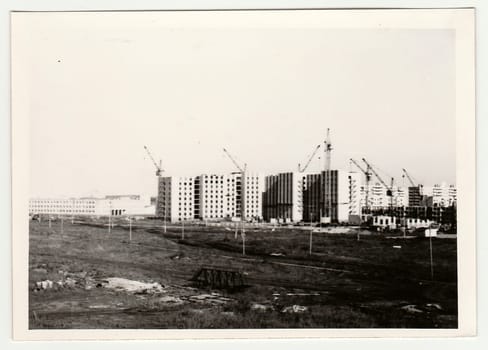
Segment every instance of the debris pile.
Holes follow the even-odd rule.
[[[146,283],[127,279],[123,278],[113,277],[102,280],[103,287],[110,289],[121,291],[126,291],[131,293],[148,294],[163,293],[164,289],[162,285],[156,282],[150,283]]]
[[[282,312],[285,313],[302,313],[307,311],[309,309],[305,306],[297,305],[291,305],[293,306],[288,306],[282,309]]]

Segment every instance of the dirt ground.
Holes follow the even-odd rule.
[[[456,239],[432,239],[434,267],[431,279],[429,239],[392,237],[364,232],[358,241],[356,234],[313,233],[313,252],[309,254],[310,231],[298,228],[247,228],[245,238],[245,256],[241,236],[235,237],[234,228],[195,226],[185,225],[183,239],[181,226],[170,226],[165,233],[161,221],[151,220],[133,222],[131,241],[127,222],[119,221],[109,232],[106,222],[76,223],[65,219],[61,228],[61,221],[31,221],[29,256],[29,323],[31,329],[54,328],[142,328],[151,329],[174,328],[457,328],[457,294]],[[244,276],[245,286],[231,291],[196,284],[190,280],[203,266],[238,271]]]

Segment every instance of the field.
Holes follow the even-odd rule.
[[[109,232],[106,222],[72,223],[68,220],[48,222],[30,222],[29,273],[29,324],[31,329],[54,328],[146,328],[150,329],[177,328],[457,328],[457,294],[456,239],[432,238],[434,269],[431,279],[429,239],[392,237],[363,231],[358,241],[356,234],[337,234],[313,232],[313,253],[309,254],[309,230],[305,228],[250,228],[246,230],[244,256],[241,236],[235,237],[233,228],[184,225],[184,239],[181,226],[170,226],[165,233],[161,221],[147,220],[133,222],[131,240],[127,222],[118,222]],[[244,276],[245,286],[228,291],[195,284],[191,279],[202,266],[238,271]]]

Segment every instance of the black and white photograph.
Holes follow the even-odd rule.
[[[473,11],[469,9],[445,10],[347,10],[52,12],[15,12],[11,13],[14,230],[20,230],[13,243],[21,263],[14,272],[14,293],[25,332],[68,330],[286,330],[436,330],[469,332],[473,324],[472,307],[473,277],[465,272],[473,266],[474,216],[474,92]]]

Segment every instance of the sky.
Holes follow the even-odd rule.
[[[402,177],[402,168],[406,168],[416,181],[429,185],[442,182],[455,183],[455,39],[453,31],[438,29],[231,28],[166,25],[164,21],[118,20],[107,21],[101,16],[59,16],[52,18],[34,17],[22,39],[25,68],[28,72],[29,107],[30,191],[32,197],[79,196],[132,193],[156,195],[155,168],[144,149],[145,144],[157,160],[162,159],[164,175],[189,176],[205,173],[226,173],[237,170],[221,149],[226,148],[240,164],[247,163],[247,170],[267,174],[296,170],[298,163],[305,163],[318,143],[322,143],[329,127],[333,146],[332,168],[350,170],[350,157],[360,161],[364,157],[378,167],[385,180],[393,175],[398,185],[408,185]],[[321,152],[310,164],[308,171],[319,171],[324,167]]]

